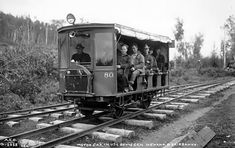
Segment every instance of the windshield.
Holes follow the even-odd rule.
[[[69,32],[69,44],[70,58],[70,62],[73,63],[77,63],[81,65],[91,65],[91,44],[91,36],[89,31],[73,31]]]
[[[113,64],[113,34],[110,32],[102,32],[100,33],[96,33],[95,36],[95,44],[96,66],[112,66]]]

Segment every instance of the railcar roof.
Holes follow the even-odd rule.
[[[75,29],[94,28],[115,28],[119,33],[123,35],[137,38],[141,40],[148,40],[157,41],[165,43],[171,43],[172,41],[169,37],[161,35],[154,34],[152,33],[146,32],[136,29],[122,25],[118,24],[109,24],[93,23],[90,23],[86,24],[78,24],[67,26],[62,27],[58,29],[58,32],[62,32],[63,31]]]

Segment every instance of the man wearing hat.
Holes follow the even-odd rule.
[[[130,58],[130,57],[127,53],[128,49],[128,45],[124,44],[122,46],[121,44],[121,49],[119,49],[119,53],[120,52],[117,57],[117,73],[118,87],[118,91],[122,91],[126,92],[129,91],[133,91],[133,88],[129,85],[128,84],[128,78],[130,67],[130,62],[129,64]]]
[[[149,51],[150,51],[150,47],[146,44],[145,43],[144,50],[144,54],[143,54],[145,58],[145,65],[146,73],[151,73],[152,71],[156,71],[157,69],[157,63],[155,58],[151,55]]]
[[[144,56],[140,53],[138,49],[138,45],[135,43],[133,43],[132,48],[133,53],[130,58],[130,61],[131,69],[130,69],[132,72],[129,83],[133,86],[136,79],[140,74],[145,72],[145,61]]]
[[[72,59],[71,57],[71,62],[91,62],[91,58],[90,58],[89,54],[83,52],[83,51],[85,47],[81,44],[78,44],[76,45],[77,53],[73,54]]]
[[[156,58],[158,69],[163,72],[164,70],[165,72],[165,58],[163,54],[161,53],[161,49],[159,48],[158,47],[156,55],[154,57]]]

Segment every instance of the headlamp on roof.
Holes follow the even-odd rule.
[[[76,19],[73,14],[69,13],[66,18],[68,23],[71,24],[73,24],[74,26],[74,24],[76,20]]]

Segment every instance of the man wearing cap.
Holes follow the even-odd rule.
[[[128,45],[124,44],[122,44],[120,49],[118,49],[120,53],[118,54],[117,61],[117,66],[118,72],[117,70],[118,86],[118,91],[122,91],[126,92],[128,91],[132,91],[133,89],[128,83],[128,78],[130,67],[130,57],[127,53],[128,49]]]
[[[157,54],[155,56],[157,63],[158,68],[160,71],[164,71],[165,69],[165,59],[164,55],[161,54],[161,49],[157,49]]]
[[[146,44],[145,43],[144,50],[144,54],[143,54],[145,58],[145,65],[146,73],[151,73],[152,71],[156,71],[157,69],[157,63],[155,58],[151,55],[149,51],[150,51],[150,47]]]
[[[91,62],[91,58],[90,58],[89,54],[83,52],[83,51],[85,47],[81,44],[77,44],[76,49],[77,49],[77,53],[73,54],[71,60],[71,62]]]
[[[132,72],[131,77],[129,82],[132,86],[134,84],[135,80],[136,79],[139,74],[140,76],[140,74],[145,72],[144,65],[145,67],[145,62],[144,57],[138,50],[138,45],[135,43],[133,43],[132,48],[133,53],[130,58],[131,70]]]

